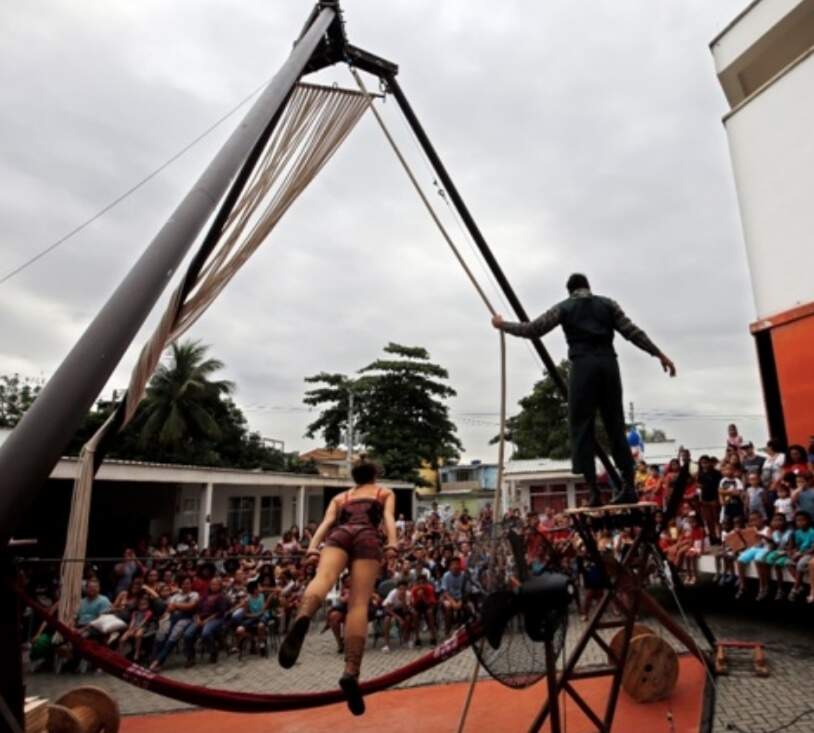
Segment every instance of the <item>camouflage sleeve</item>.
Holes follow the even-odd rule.
[[[518,337],[529,338],[540,337],[552,330],[560,324],[560,310],[558,305],[551,308],[534,320],[530,322],[504,322],[501,328],[504,332]]]
[[[644,331],[631,321],[616,301],[610,300],[613,313],[613,318],[614,328],[625,338],[644,351],[654,356],[658,356],[661,353],[659,348],[653,343]]]

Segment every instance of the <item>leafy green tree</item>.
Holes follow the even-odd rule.
[[[169,364],[161,363],[147,387],[145,398],[141,408],[140,435],[144,445],[155,444],[163,448],[178,449],[181,445],[195,441],[221,438],[222,429],[211,408],[221,402],[221,397],[230,395],[234,390],[233,383],[223,380],[212,380],[213,374],[223,368],[223,362],[213,358],[206,358],[207,347],[199,342],[188,341],[181,344],[174,343],[171,348],[171,360]]]
[[[21,377],[18,373],[0,376],[0,428],[14,428],[25,413],[33,403],[42,388],[42,381],[26,377]]]
[[[507,420],[506,431],[506,439],[514,444],[516,448],[513,458],[520,459],[529,459],[545,457],[555,459],[566,459],[571,457],[567,401],[561,397],[550,375],[546,374],[544,378],[535,384],[531,393],[519,401],[521,411]],[[651,432],[641,430],[645,442],[662,442],[667,439],[664,431],[656,429]],[[601,446],[607,451],[609,445],[606,432],[600,418],[596,420],[596,436]],[[569,361],[562,361],[557,368],[564,381],[568,383],[571,368]],[[498,443],[498,435],[491,442]]]
[[[319,418],[308,426],[307,437],[321,435],[328,447],[338,447],[347,431],[349,392],[354,391],[354,432],[370,456],[382,464],[386,477],[410,481],[420,485],[427,484],[419,477],[418,468],[424,463],[436,468],[442,463],[455,461],[459,458],[462,447],[444,400],[457,394],[446,382],[449,377],[447,369],[431,362],[427,349],[390,343],[384,350],[386,356],[359,370],[360,377],[352,380],[344,375],[324,372],[305,379],[307,383],[322,385],[306,392],[304,403],[314,406],[324,406]]]
[[[312,473],[318,472],[312,462],[301,462],[295,452],[287,454],[266,445],[260,434],[249,430],[245,416],[230,396],[234,388],[231,382],[213,379],[213,375],[224,367],[221,361],[206,357],[207,347],[198,343],[186,342],[172,348],[169,362],[160,366],[151,380],[146,395],[130,425],[116,435],[107,455],[112,458],[221,467]],[[68,454],[77,454],[86,441],[98,430],[116,406],[116,402],[100,400],[88,414],[68,447]]]
[[[506,420],[506,439],[514,444],[516,449],[513,457],[517,459],[530,459],[543,457],[562,459],[570,457],[570,443],[567,418],[568,412],[567,401],[562,398],[549,374],[535,384],[531,393],[518,402],[522,411]],[[557,368],[563,379],[568,382],[570,363],[563,360]],[[492,443],[498,442],[499,435],[492,439]]]

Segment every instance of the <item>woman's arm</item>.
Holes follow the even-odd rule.
[[[392,491],[388,490],[387,497],[385,501],[384,519],[385,531],[387,539],[387,545],[396,549],[398,540],[397,535],[397,530],[395,522],[395,495]]]
[[[329,505],[322,521],[309,542],[307,553],[314,553],[318,551],[317,549],[323,541],[325,536],[336,521],[336,498],[334,498]]]

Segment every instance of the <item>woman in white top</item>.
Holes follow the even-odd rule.
[[[767,443],[765,450],[767,458],[762,468],[762,482],[764,486],[770,487],[783,476],[783,467],[785,464],[785,454],[779,451],[781,447],[779,441],[771,438]]]

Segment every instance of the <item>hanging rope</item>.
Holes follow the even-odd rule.
[[[367,100],[357,92],[300,83],[294,90],[270,139],[263,157],[255,168],[241,196],[227,219],[216,247],[202,267],[195,260],[189,269],[195,272],[191,282],[186,278],[173,293],[156,329],[141,351],[124,398],[123,413],[114,412],[81,450],[77,476],[74,484],[64,558],[85,558],[93,479],[98,462],[95,455],[102,441],[113,432],[123,429],[133,418],[164,350],[193,325],[267,237],[288,209],[324,166],[354,127],[367,108]],[[60,618],[73,619],[81,593],[82,563],[63,563],[61,574]]]
[[[356,69],[349,65],[349,69],[378,124],[433,221],[488,311],[493,316],[497,314],[489,299],[434,209],[411,168],[374,104],[361,77]],[[497,485],[491,506],[493,524],[497,523],[501,510],[501,500],[505,453],[506,411],[506,350],[505,335],[503,331],[499,331],[500,351],[500,426],[498,450],[498,468]],[[466,697],[459,720],[457,732],[462,733],[468,714],[479,672],[480,665],[476,656],[475,662]]]

